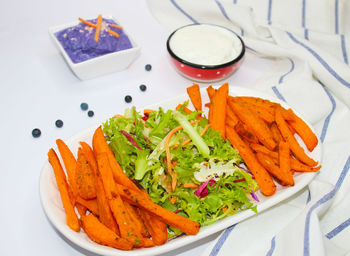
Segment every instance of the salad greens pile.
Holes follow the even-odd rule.
[[[237,150],[233,148],[230,142],[222,138],[221,134],[209,127],[202,136],[200,135],[209,122],[206,118],[197,119],[200,112],[195,111],[189,114],[183,109],[189,102],[185,102],[178,110],[165,110],[161,108],[155,111],[142,115],[136,111],[134,107],[126,110],[124,116],[112,117],[103,124],[103,130],[110,147],[122,168],[129,177],[136,181],[146,190],[154,202],[171,211],[197,222],[202,226],[211,224],[227,216],[232,215],[243,209],[257,210],[251,196],[258,187],[251,174],[240,166],[243,162]],[[176,187],[174,191],[171,186],[173,177],[168,172],[166,149],[166,138],[170,131],[179,126],[183,127],[170,137],[168,146],[170,151],[172,170],[176,175]],[[182,232],[169,227],[173,235],[177,235]],[[189,143],[183,144],[187,140],[191,139]],[[189,189],[187,184],[192,184]]]

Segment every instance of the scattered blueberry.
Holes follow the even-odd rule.
[[[88,108],[88,104],[86,103],[81,103],[80,108],[84,111],[86,111]]]
[[[41,132],[40,129],[36,128],[32,130],[32,136],[35,138],[37,138],[41,136]]]
[[[59,119],[58,120],[57,119],[55,123],[56,127],[60,128],[63,127],[63,121]]]
[[[95,116],[94,115],[94,112],[91,110],[88,111],[88,116],[91,117]]]
[[[153,67],[149,64],[145,65],[145,67],[146,71],[150,71],[152,68]]]
[[[126,95],[128,96],[125,96],[125,102],[130,103],[132,101],[132,97],[130,95]]]
[[[147,85],[141,84],[139,87],[141,91],[144,91],[142,92],[146,91],[147,87],[145,86]]]

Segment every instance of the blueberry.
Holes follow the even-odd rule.
[[[141,91],[144,91],[142,92],[146,91],[147,87],[145,86],[147,85],[141,84],[139,87]]]
[[[95,116],[94,115],[94,112],[91,110],[88,111],[88,116],[91,117]]]
[[[63,121],[59,119],[58,120],[57,119],[55,123],[56,127],[60,128],[63,127]]]
[[[88,104],[86,103],[81,103],[80,108],[82,109],[80,110],[86,111],[88,108]]]
[[[125,96],[125,102],[130,103],[132,101],[132,97],[130,95],[126,95],[128,96]]]
[[[32,136],[35,138],[37,138],[41,136],[41,132],[40,129],[36,128],[32,130]]]
[[[147,64],[146,66],[145,64],[145,69],[146,71],[150,71],[152,68],[153,67],[149,64]]]

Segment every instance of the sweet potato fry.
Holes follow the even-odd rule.
[[[311,129],[301,118],[294,113],[292,109],[287,110],[294,119],[294,121],[288,121],[288,124],[292,127],[293,127],[296,132],[302,139],[306,146],[310,152],[316,147],[318,143],[318,139],[314,132]]]
[[[193,85],[187,88],[187,92],[190,99],[194,107],[197,111],[202,111],[202,101],[201,96],[200,89],[198,84],[193,84]]]
[[[119,235],[120,235],[120,233],[116,222],[113,216],[111,209],[109,205],[103,185],[103,183],[98,172],[95,180],[96,190],[97,199],[96,197],[98,207],[99,217],[100,221],[106,226],[114,232]]]
[[[168,236],[166,223],[161,220],[157,216],[153,215],[146,210],[141,208],[137,208],[140,216],[142,218],[143,222],[146,227],[152,238],[152,239],[156,245],[160,245],[164,244],[167,240]],[[149,196],[145,190],[141,191],[144,196],[150,200]]]
[[[241,137],[241,138],[250,143],[254,143],[258,144],[259,142],[258,138],[254,135],[254,133],[249,130],[249,127],[248,127],[243,123],[240,121],[239,121],[234,128],[235,128],[235,130]]]
[[[92,148],[85,142],[79,142],[82,148],[82,150],[94,174],[95,175],[96,175],[97,169],[97,164]]]
[[[302,163],[296,159],[292,158],[291,159],[291,169],[298,172],[315,172],[321,169],[322,166],[320,165],[316,167],[311,167]]]
[[[233,129],[235,126],[239,121],[239,119],[238,118],[229,105],[227,105],[226,119],[226,123],[230,125]]]
[[[288,185],[293,186],[294,184],[294,180],[291,172],[286,173],[282,172],[278,166],[275,163],[268,155],[258,152],[256,154],[258,160],[261,164],[273,177],[277,178],[277,180],[282,182],[283,185]]]
[[[233,100],[229,100],[228,102],[230,107],[243,123],[247,125],[247,126],[254,134],[259,140],[261,143],[270,149],[273,150],[277,145],[273,138],[272,134],[266,123],[253,112]]]
[[[66,221],[68,226],[73,230],[77,232],[81,231],[80,230],[80,227],[78,218],[74,210],[74,207],[70,199],[68,191],[68,185],[66,179],[65,173],[55,152],[53,149],[50,149],[48,153],[48,158],[51,165],[52,165],[56,180],[57,185],[59,190],[63,206],[66,213]]]
[[[290,148],[293,154],[302,162],[306,164],[311,167],[315,167],[318,163],[311,158],[305,153],[304,149],[300,146],[290,130],[289,131],[288,125],[284,119],[281,112],[281,107],[276,107],[275,119],[278,127],[285,141],[289,143]]]
[[[100,125],[96,130],[93,136],[93,141],[92,141],[94,153],[97,155],[104,152],[107,153],[109,162],[112,169],[113,175],[113,176],[116,182],[132,189],[138,190],[137,186],[133,183],[123,171],[119,165],[112,151],[108,145],[103,133],[103,132]]]
[[[298,160],[294,158],[291,157],[290,159],[291,169],[298,172],[314,172],[318,171],[321,167],[322,166],[315,167],[313,168],[302,163]],[[276,152],[272,151],[268,149],[262,145],[258,144],[253,144],[253,143],[249,146],[256,152],[260,152],[268,155],[272,158],[274,159],[276,164],[279,164],[278,157],[279,159],[279,154]]]
[[[232,99],[238,102],[247,104],[257,109],[261,109],[268,112],[272,115],[276,114],[275,113],[275,108],[278,103],[271,102],[271,101],[256,97],[242,96],[238,96],[236,97],[229,97]]]
[[[108,246],[118,249],[123,250],[131,250],[133,246],[130,242],[125,239],[120,237],[114,232],[100,222],[94,215],[90,213],[90,214],[81,217],[81,220],[82,226],[85,232],[89,237],[89,238],[97,243]]]
[[[75,203],[75,197],[77,196],[78,192],[77,187],[75,182],[75,178],[76,166],[77,166],[75,157],[66,144],[63,140],[57,138],[56,143],[57,145],[65,167],[68,178],[68,182],[71,189],[72,195],[73,193],[73,198],[71,198],[74,206]]]
[[[97,159],[98,169],[105,191],[108,202],[113,215],[117,222],[119,229],[121,237],[126,239],[134,245],[140,245],[142,236],[135,225],[132,221],[128,212],[117,190],[116,191],[115,183],[107,154],[104,152],[97,155]]]
[[[274,141],[279,144],[281,140],[282,142],[283,140],[283,138],[277,126],[276,122],[272,122],[269,127],[272,133]]]
[[[253,174],[256,180],[261,191],[264,195],[269,196],[275,193],[276,186],[268,172],[264,168],[259,162],[252,151],[239,136],[233,128],[226,126],[226,130],[227,138],[231,143],[239,152],[241,156],[250,170]]]
[[[78,203],[85,207],[86,208],[92,213],[96,216],[99,216],[99,213],[97,199],[87,200],[84,199],[79,196],[76,199],[76,203]],[[82,213],[81,216],[83,215]]]
[[[282,173],[284,173],[287,177],[291,171],[291,163],[290,158],[291,160],[289,144],[283,141],[282,140],[279,144],[278,150],[279,158],[279,167]]]
[[[260,152],[268,155],[275,158],[278,158],[278,153],[273,151],[272,151],[264,146],[260,144],[256,143],[250,143],[250,147],[251,147],[253,151],[258,152]]]
[[[133,190],[121,185],[117,184],[118,191],[123,199],[136,206],[140,208],[144,209],[157,216],[161,220],[169,225],[181,230],[185,233],[189,235],[193,235],[197,234],[200,228],[199,224],[196,222],[174,213],[154,203],[146,197],[139,191]]]
[[[210,100],[211,102],[216,92],[216,88],[215,90],[211,85],[207,87],[207,92]]]
[[[225,83],[217,90],[212,99],[211,104],[210,110],[212,114],[212,120],[209,120],[209,121],[211,125],[212,129],[219,131],[223,137],[224,139],[225,137],[226,113],[227,105],[228,89],[228,85],[229,84]]]
[[[79,195],[83,198],[87,200],[96,198],[95,181],[95,175],[89,164],[88,160],[83,152],[82,148],[79,148],[78,151],[77,166],[75,175],[75,179],[78,192]]]
[[[274,114],[270,112],[274,110],[271,110],[271,111],[264,108],[258,107],[243,101],[242,102],[236,101],[238,102],[243,106],[253,112],[259,117],[267,123],[269,124],[273,122],[274,120]],[[235,97],[234,99],[236,99]]]
[[[152,238],[153,242],[157,245],[161,245],[165,243],[167,240],[167,227],[165,223],[161,221],[155,216],[146,211],[146,210],[138,208],[139,214],[143,221]]]
[[[149,235],[149,233],[141,218],[138,213],[134,207],[135,206],[130,205],[128,202],[124,201],[125,208],[126,208],[131,218],[131,219],[136,227],[139,231],[140,234],[144,237],[150,236]]]

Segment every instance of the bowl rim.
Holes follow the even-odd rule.
[[[218,69],[230,66],[240,61],[243,57],[245,53],[245,48],[246,50],[245,44],[241,37],[236,33],[230,29],[223,26],[218,25],[209,23],[193,23],[195,24],[190,24],[182,26],[173,31],[169,36],[166,43],[168,52],[174,59],[184,64],[194,68],[205,69]],[[174,34],[178,31],[186,27],[191,26],[197,26],[200,25],[206,25],[219,27],[227,30],[230,32],[240,40],[242,47],[241,53],[235,58],[232,60],[228,62],[222,64],[214,65],[208,65],[196,64],[185,60],[177,56],[172,50],[170,46],[170,41]]]

